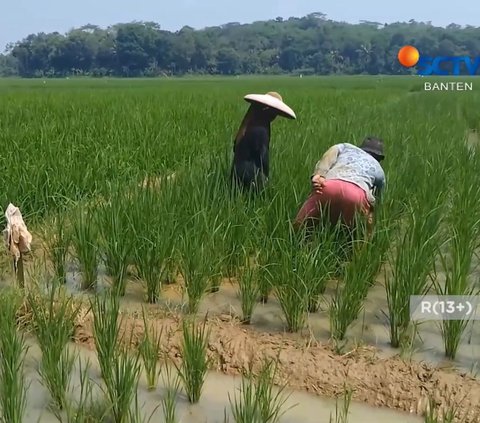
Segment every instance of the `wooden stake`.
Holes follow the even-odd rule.
[[[14,266],[16,277],[17,282],[19,286],[19,287],[23,289],[25,284],[24,270],[23,255],[24,254],[20,253],[20,257],[16,264],[14,259]]]

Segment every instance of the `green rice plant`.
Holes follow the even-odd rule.
[[[163,329],[159,332],[149,327],[145,312],[145,311],[142,307],[142,312],[144,327],[144,334],[139,346],[139,351],[142,358],[146,374],[148,386],[148,390],[152,390],[156,389],[158,381],[158,377],[160,373],[159,358],[162,352],[162,345],[161,345]]]
[[[240,299],[242,311],[242,322],[245,324],[250,324],[252,315],[258,300],[259,292],[258,275],[258,271],[251,262],[247,254],[246,254],[244,267],[240,272],[238,279],[238,292]]]
[[[162,373],[162,377],[165,387],[165,393],[161,401],[164,418],[164,423],[178,423],[176,411],[176,405],[178,394],[180,390],[181,386],[181,379],[178,373],[175,372],[175,376],[172,376],[172,367],[167,365]]]
[[[345,267],[342,283],[337,283],[336,291],[332,299],[329,310],[330,326],[331,335],[334,342],[342,341],[345,337],[348,328],[358,317],[363,308],[366,297],[378,270],[376,259],[378,253],[376,244],[371,241],[365,240],[363,237],[355,241],[352,259]]]
[[[112,367],[108,374],[108,378],[105,379],[106,391],[112,411],[112,418],[115,423],[129,423],[137,420],[132,420],[132,415],[136,410],[132,411],[132,403],[136,403],[139,381],[141,373],[140,354],[130,354],[126,347],[119,347],[113,358]]]
[[[444,404],[439,405],[433,396],[429,394],[428,399],[427,406],[424,413],[424,423],[465,423],[468,421],[477,421],[480,416],[478,412],[476,412],[471,416],[471,410],[464,410],[460,403],[464,400],[457,402],[451,394],[447,398]]]
[[[228,278],[233,278],[237,276],[237,272],[239,268],[243,263],[242,251],[238,246],[243,244],[245,239],[246,225],[244,213],[237,213],[230,217],[235,220],[231,221],[225,228],[224,233],[225,257],[224,264],[225,273]]]
[[[279,302],[286,321],[288,332],[297,332],[303,328],[306,322],[309,302],[309,289],[302,277],[297,274],[294,265],[294,258],[296,254],[296,247],[294,242],[291,240],[277,240],[278,250],[277,261],[271,269],[270,273],[271,283],[274,288],[275,295]]]
[[[25,357],[28,351],[25,340],[24,334],[18,331],[16,321],[16,313],[20,305],[20,296],[13,292],[8,292],[0,294],[0,355],[1,359],[0,364],[0,422],[5,423],[23,423],[27,405],[27,391],[29,387],[26,382],[26,378],[24,370]]]
[[[54,408],[62,411],[67,403],[66,393],[69,385],[76,355],[68,348],[68,344],[74,334],[75,322],[81,306],[75,304],[72,296],[66,297],[58,281],[52,284],[47,295],[40,294],[37,289],[30,290],[27,295],[27,302],[32,311],[33,324],[35,333],[42,355],[39,371],[43,385],[47,388],[51,396]]]
[[[284,406],[290,395],[285,392],[287,384],[285,384],[275,387],[275,378],[279,375],[278,362],[279,364],[278,358],[272,359],[264,358],[260,369],[256,377],[256,392],[259,405],[259,412],[262,422],[273,423],[278,423],[283,415],[288,411],[283,409]],[[289,408],[289,409],[293,408],[295,405]]]
[[[463,154],[457,153],[457,163],[456,188],[452,195],[452,207],[446,222],[449,226],[450,238],[446,244],[447,251],[440,251],[440,265],[446,279],[443,284],[438,277],[436,268],[434,269],[433,280],[434,288],[437,295],[446,296],[456,295],[461,296],[471,296],[478,295],[479,289],[472,284],[469,278],[474,254],[479,245],[480,231],[480,213],[478,209],[478,202],[480,198],[480,186],[475,182],[478,178],[476,170],[477,160],[473,160],[470,154],[464,149]],[[470,317],[462,320],[441,320],[440,325],[446,358],[455,359],[462,337],[470,321]],[[464,182],[470,179],[469,184]]]
[[[65,213],[59,212],[54,215],[51,228],[50,226],[45,230],[44,237],[44,242],[48,257],[52,264],[55,278],[66,283],[66,262],[69,250],[71,239],[71,234],[69,226],[67,224],[67,218]]]
[[[94,385],[93,381],[89,378],[88,374],[90,369],[90,363],[87,359],[87,362],[84,366],[79,356],[79,373],[80,381],[79,385],[70,390],[72,394],[79,391],[78,400],[67,402],[63,415],[56,410],[55,415],[60,422],[73,423],[92,423],[102,421],[107,421],[110,416],[110,408],[103,397],[96,398],[93,391]]]
[[[108,291],[102,295],[96,295],[90,302],[90,306],[93,313],[93,335],[99,364],[102,376],[105,381],[111,378],[111,372],[113,368],[119,340],[119,331],[120,329],[118,320],[119,314],[119,307],[120,305],[118,295],[114,292]]]
[[[272,283],[272,270],[276,267],[273,253],[272,253],[270,249],[259,252],[258,257],[258,284],[259,296],[258,300],[263,304],[266,304],[268,302],[269,296],[273,288]]]
[[[256,247],[256,253],[259,271],[258,272],[259,298],[260,302],[264,304],[268,302],[269,296],[274,288],[272,284],[272,273],[277,267],[279,253],[277,248],[278,240],[283,238],[280,233],[282,226],[282,222],[280,218],[276,203],[273,201],[269,204],[265,204],[263,208],[263,213],[257,212],[252,222],[252,228],[254,244]]]
[[[264,358],[258,373],[256,375],[253,370],[253,361],[250,362],[248,367],[243,373],[238,396],[235,394],[233,398],[228,394],[230,406],[235,423],[278,423],[283,415],[289,410],[284,408],[285,404],[289,397],[285,390],[287,385],[283,385],[278,388],[274,385],[278,370],[278,361],[273,359],[268,359]]]
[[[225,255],[224,250],[223,240],[225,229],[228,225],[228,224],[220,220],[220,215],[218,214],[214,217],[213,225],[206,221],[204,226],[213,228],[209,232],[210,257],[209,262],[209,285],[208,292],[213,293],[218,292],[220,289],[226,264],[228,260],[228,256]]]
[[[99,206],[96,213],[96,222],[99,233],[100,250],[104,255],[107,272],[112,279],[112,285],[118,292],[120,296],[124,296],[126,288],[126,278],[129,261],[133,248],[133,239],[131,227],[131,217],[128,212],[125,199],[120,194],[115,193],[113,199],[109,202]]]
[[[98,253],[97,232],[97,228],[94,223],[94,220],[90,214],[80,209],[76,214],[73,224],[72,237],[72,244],[74,248],[76,256],[80,264],[82,275],[82,289],[95,289],[98,275]]]
[[[243,376],[239,390],[240,394],[238,398],[236,394],[233,399],[232,399],[228,393],[231,411],[235,423],[262,423],[259,410],[259,403],[256,394],[255,385],[253,380]]]
[[[326,289],[327,282],[334,272],[337,265],[337,256],[335,248],[335,232],[327,230],[319,230],[310,242],[303,243],[303,233],[298,240],[299,244],[294,257],[294,271],[298,278],[304,282],[308,292],[308,312],[313,313],[317,311],[320,305],[320,300]]]
[[[331,413],[329,421],[331,423],[349,423],[349,412],[353,391],[344,384],[343,396],[343,400],[341,406],[339,406],[339,401],[337,396],[335,407],[335,418]]]
[[[427,278],[431,271],[436,252],[441,244],[440,227],[443,209],[440,203],[443,199],[442,195],[433,200],[434,204],[427,210],[427,206],[418,207],[411,207],[410,211],[407,216],[403,233],[396,242],[394,251],[389,260],[392,274],[387,276],[385,283],[389,315],[391,345],[395,348],[399,346],[405,332],[409,330],[411,324],[409,307],[411,295],[425,295],[430,288]]]
[[[209,245],[205,244],[198,236],[194,237],[182,236],[180,247],[180,271],[184,280],[184,288],[188,297],[188,313],[195,315],[199,309],[201,301],[208,290],[209,280],[209,266],[210,250]]]
[[[189,403],[196,404],[200,399],[208,368],[209,360],[207,355],[210,332],[206,327],[206,317],[203,324],[199,325],[193,321],[184,320],[182,323],[182,332],[183,336],[182,343],[182,361],[180,366],[175,364],[184,387]]]
[[[175,236],[179,225],[174,211],[169,208],[172,203],[172,187],[168,184],[159,193],[152,189],[143,189],[135,193],[130,201],[133,218],[132,224],[135,241],[133,260],[138,276],[145,283],[147,292],[147,302],[153,304],[159,301],[163,281],[175,282],[175,263],[172,259],[175,245]]]
[[[138,273],[147,286],[147,301],[152,304],[157,303],[160,298],[161,293],[162,281],[166,279],[174,279],[173,274],[172,267],[174,263],[171,257],[173,253],[176,228],[172,220],[166,218],[162,223],[152,225],[149,229],[148,234],[137,234],[137,245],[135,253],[135,262]]]

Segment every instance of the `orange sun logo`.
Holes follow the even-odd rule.
[[[401,65],[405,67],[412,67],[416,65],[419,60],[420,55],[418,50],[415,47],[408,45],[401,48],[398,53],[398,59]]]

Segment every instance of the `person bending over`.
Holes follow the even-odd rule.
[[[317,223],[324,210],[328,210],[328,217],[331,224],[335,225],[339,220],[349,228],[353,228],[355,221],[355,215],[358,211],[367,218],[367,230],[370,237],[372,233],[375,204],[379,199],[386,182],[385,173],[380,163],[384,158],[384,148],[382,139],[367,137],[359,147],[348,143],[342,143],[332,146],[317,163],[311,178],[312,192],[299,211],[295,219],[294,224],[297,229],[305,225],[310,229]]]

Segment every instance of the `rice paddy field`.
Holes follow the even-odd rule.
[[[424,92],[422,77],[240,78],[157,80],[0,80],[1,205],[4,211],[10,202],[19,208],[33,238],[31,251],[23,256],[24,282],[16,277],[6,248],[0,264],[0,422],[88,422],[243,423],[480,422],[480,385],[476,371],[480,354],[480,327],[475,319],[416,323],[409,318],[410,295],[477,295],[479,288],[480,195],[479,114],[480,98],[476,92]],[[351,246],[338,228],[323,226],[309,240],[291,229],[293,219],[309,193],[311,171],[326,149],[337,142],[359,143],[370,134],[385,140],[387,188],[376,210],[375,234],[368,242],[359,236]],[[297,120],[278,119],[272,123],[270,179],[264,192],[252,196],[234,191],[229,184],[233,139],[247,107],[244,94],[277,91],[297,114]]]

